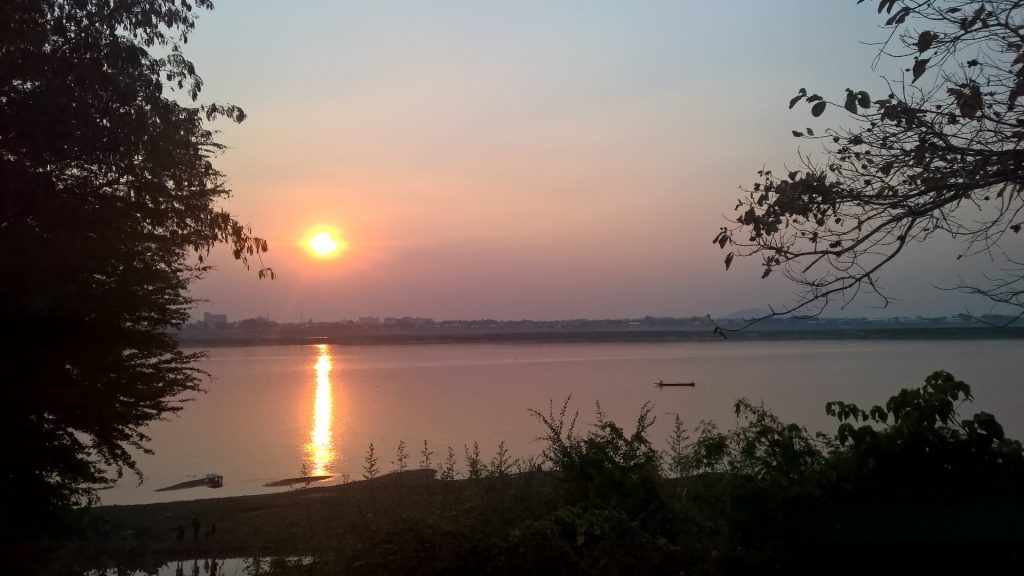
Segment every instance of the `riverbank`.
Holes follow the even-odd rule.
[[[837,406],[837,418],[853,413],[868,421],[893,421],[892,426],[855,428],[843,421],[835,436],[810,435],[804,427],[780,421],[760,406],[746,402],[737,405],[738,427],[726,432],[702,427],[689,445],[681,422],[673,432],[668,453],[655,452],[647,435],[652,421],[649,409],[638,416],[633,434],[606,420],[582,435],[562,410],[541,417],[551,472],[523,466],[520,474],[508,474],[508,462],[493,461],[491,466],[470,465],[471,480],[437,480],[434,470],[417,470],[334,486],[290,490],[276,494],[79,510],[82,526],[74,542],[50,543],[14,551],[12,573],[83,574],[87,569],[152,574],[161,566],[211,566],[206,576],[216,576],[220,559],[234,558],[242,572],[266,574],[264,559],[300,559],[273,574],[692,574],[809,573],[827,564],[835,574],[859,574],[865,566],[886,566],[890,573],[1021,573],[1024,503],[1020,488],[1024,466],[1020,443],[1003,437],[1001,426],[991,414],[957,415],[953,402],[970,390],[947,373],[936,371],[922,388],[905,390],[868,414],[851,405]],[[46,567],[29,566],[23,551],[36,552]],[[835,568],[834,558],[856,558],[858,562]],[[947,420],[966,423],[958,428],[946,427]]]
[[[436,480],[433,471],[420,470],[334,486],[294,490],[277,494],[96,508],[85,513],[89,536],[77,542],[37,550],[46,556],[44,569],[15,554],[12,574],[79,574],[113,570],[126,575],[156,574],[162,566],[215,566],[230,558],[243,573],[284,575],[471,574],[741,574],[770,572],[775,565],[820,566],[838,555],[865,559],[854,567],[833,568],[834,574],[856,574],[864,564],[902,566],[901,573],[968,574],[967,566],[993,567],[993,573],[1011,573],[1019,567],[1019,530],[996,538],[982,533],[972,537],[886,530],[874,535],[855,529],[849,542],[816,532],[815,526],[828,531],[834,527],[798,522],[796,532],[775,504],[792,511],[788,496],[758,488],[747,479],[727,474],[704,475],[680,480],[664,479],[658,484],[659,499],[636,483],[637,493],[619,492],[619,481],[605,475],[582,494],[570,489],[551,472],[533,472],[497,478]],[[657,502],[686,503],[673,514]],[[867,511],[869,516],[894,512],[877,506]],[[622,513],[640,503],[633,514]],[[798,519],[808,511],[796,509]]]
[[[467,533],[486,534],[489,519],[501,518],[503,528],[525,515],[541,517],[554,502],[550,473],[536,472],[471,480],[438,480],[434,470],[416,470],[331,486],[295,489],[276,494],[190,500],[152,504],[96,507],[83,513],[89,537],[81,542],[67,545],[58,556],[58,564],[149,571],[171,562],[199,559],[316,557],[322,565],[325,557],[350,569],[372,559],[360,557],[372,549],[375,563],[387,559],[386,549],[400,540],[439,539],[443,541],[471,541]]]

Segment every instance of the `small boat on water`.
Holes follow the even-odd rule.
[[[157,491],[168,491],[195,488],[199,487],[220,488],[223,486],[223,476],[219,474],[208,474],[202,478],[187,481],[154,490]]]
[[[695,382],[687,382],[671,383],[658,380],[654,385],[660,388],[667,387],[695,387]]]
[[[264,487],[281,487],[290,486],[298,484],[307,484],[327,480],[335,477],[332,475],[316,475],[312,476],[304,476],[284,479],[263,484]]]

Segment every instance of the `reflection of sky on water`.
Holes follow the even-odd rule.
[[[325,344],[319,344],[317,361],[314,367],[316,375],[316,385],[313,416],[309,442],[305,446],[307,459],[308,471],[311,475],[323,475],[328,474],[329,467],[334,463],[336,457],[332,435],[333,415],[333,396],[330,375],[333,366],[329,346]]]
[[[174,418],[151,425],[153,454],[135,454],[148,479],[142,487],[130,477],[101,494],[104,504],[128,504],[280,492],[262,484],[299,475],[302,464],[312,474],[313,453],[307,449],[315,438],[330,438],[333,456],[323,468],[330,474],[359,477],[368,443],[373,442],[383,463],[393,458],[398,441],[420,448],[424,439],[442,460],[450,444],[460,455],[463,445],[477,441],[488,460],[502,440],[515,457],[526,457],[542,451],[537,421],[526,412],[531,408],[546,413],[551,400],[557,407],[571,394],[571,409],[580,409],[580,431],[592,421],[594,401],[599,400],[611,420],[630,427],[643,401],[655,401],[658,419],[651,433],[659,448],[671,432],[672,412],[691,425],[707,418],[726,428],[736,424],[732,404],[740,396],[763,401],[781,418],[805,425],[812,430],[835,430],[835,421],[824,413],[824,403],[836,399],[870,406],[882,402],[901,388],[919,385],[925,376],[940,366],[971,384],[976,401],[964,408],[969,415],[981,409],[995,414],[1010,437],[1024,437],[1024,388],[1015,385],[1024,366],[1019,339],[960,341],[705,342],[602,344],[472,344],[388,346],[265,346],[213,348],[200,366],[215,376],[207,394],[201,395]],[[189,491],[153,492],[157,488],[212,473],[224,474],[223,489],[197,488]],[[317,363],[324,367],[330,391],[330,417],[317,424]],[[658,389],[650,383],[669,378],[698,382],[694,389]],[[316,428],[329,428],[329,434],[315,435]]]

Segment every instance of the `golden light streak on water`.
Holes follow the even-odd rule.
[[[330,374],[332,367],[332,362],[328,345],[320,343],[317,347],[319,352],[315,366],[316,378],[316,384],[313,419],[310,435],[310,441],[306,446],[309,468],[309,474],[315,476],[329,474],[329,468],[336,458],[332,436],[333,414],[333,398]]]

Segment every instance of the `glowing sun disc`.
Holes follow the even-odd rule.
[[[309,241],[309,245],[313,252],[321,256],[327,256],[332,254],[339,249],[339,244],[328,232],[321,232],[313,236]]]

